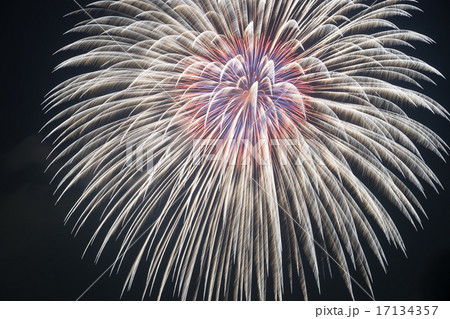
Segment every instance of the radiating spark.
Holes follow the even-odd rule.
[[[71,31],[86,35],[62,50],[80,52],[56,68],[85,67],[89,70],[60,84],[48,96],[46,110],[58,109],[59,113],[48,124],[53,130],[49,135],[55,142],[55,161],[60,164],[58,192],[62,197],[72,186],[85,181],[89,182],[67,218],[76,218],[75,231],[101,214],[100,223],[91,240],[101,242],[98,259],[111,239],[121,239],[117,262],[121,262],[132,242],[150,227],[125,284],[130,289],[138,269],[148,272],[144,291],[161,295],[167,281],[174,280],[179,298],[228,299],[266,299],[269,283],[275,299],[281,299],[288,283],[291,287],[297,281],[307,299],[306,269],[312,272],[319,286],[319,260],[335,261],[350,292],[352,288],[349,270],[356,267],[370,289],[371,275],[363,245],[367,245],[384,268],[387,260],[373,228],[380,228],[388,241],[404,250],[404,243],[389,213],[380,202],[380,198],[388,199],[411,223],[420,223],[421,205],[407,185],[412,185],[423,193],[423,184],[440,185],[438,179],[422,158],[418,147],[430,150],[442,158],[447,146],[433,131],[407,116],[408,109],[423,108],[447,119],[448,111],[420,91],[422,82],[434,82],[430,77],[442,74],[426,63],[402,52],[414,42],[432,43],[431,39],[415,32],[401,29],[387,19],[397,16],[411,16],[415,1],[389,0],[372,1],[352,0],[120,0],[96,2],[89,12],[96,17],[81,23]]]

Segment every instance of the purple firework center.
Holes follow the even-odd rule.
[[[195,48],[202,53],[183,61],[184,70],[178,80],[177,87],[180,93],[179,100],[187,117],[187,122],[195,138],[234,139],[244,139],[257,143],[262,139],[295,138],[301,131],[302,124],[307,120],[308,104],[308,88],[302,84],[302,77],[306,71],[303,65],[304,60],[293,45],[282,41],[274,41],[264,36],[254,37],[253,22],[246,29],[243,37],[216,37],[213,43],[199,40],[196,45],[201,47],[205,46],[204,50]]]

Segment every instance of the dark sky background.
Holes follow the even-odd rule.
[[[53,68],[64,59],[63,55],[52,56],[54,52],[74,39],[62,35],[79,20],[62,16],[78,8],[72,0],[15,2],[8,10],[3,10],[2,29],[3,68],[1,80],[2,94],[1,138],[3,142],[0,155],[0,300],[75,300],[109,267],[115,252],[110,249],[98,264],[94,263],[95,249],[88,252],[84,259],[80,259],[90,234],[85,232],[74,238],[69,225],[64,226],[64,218],[78,194],[76,190],[64,198],[62,202],[55,206],[56,198],[51,195],[56,185],[49,185],[53,172],[44,173],[51,147],[38,132],[48,119],[41,110],[41,103],[49,90],[68,76],[67,72],[52,73]],[[407,247],[407,258],[398,250],[383,241],[389,264],[386,275],[376,262],[372,264],[374,282],[373,289],[377,300],[450,300],[450,173],[450,166],[428,152],[424,152],[424,157],[442,181],[445,189],[436,194],[427,186],[427,199],[419,197],[430,219],[423,222],[424,229],[416,231],[405,219],[397,218],[397,223]],[[450,59],[448,1],[434,1],[426,0],[419,3],[425,13],[414,13],[415,19],[400,20],[399,26],[427,34],[438,43],[430,46],[419,45],[414,55],[428,62],[442,72],[446,77],[450,77]],[[83,296],[82,300],[118,300],[127,271],[126,266],[117,274],[107,273]],[[336,270],[332,279],[328,274],[322,280],[322,295],[318,293],[310,279],[309,291],[311,300],[350,300],[349,295]],[[424,112],[418,112],[412,115],[431,127],[450,145],[449,123]],[[425,86],[426,93],[449,109],[449,81],[437,79],[438,86]],[[138,283],[134,290],[124,295],[123,300],[141,299],[142,290]],[[367,300],[367,296],[355,285],[355,296],[357,300]],[[298,290],[283,296],[289,300],[300,299]],[[164,299],[171,299],[172,294],[169,290]],[[90,1],[79,1],[83,6]]]

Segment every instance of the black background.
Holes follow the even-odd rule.
[[[49,118],[42,113],[41,106],[45,94],[69,74],[62,72],[52,73],[53,68],[64,59],[64,55],[53,56],[54,52],[74,39],[62,34],[70,29],[78,19],[62,17],[79,7],[71,0],[52,1],[17,1],[7,10],[3,10],[2,27],[2,90],[1,135],[2,143],[0,159],[1,180],[0,185],[0,300],[75,300],[109,267],[114,252],[107,253],[98,264],[94,263],[95,251],[89,250],[84,259],[80,258],[90,235],[82,234],[74,238],[69,225],[64,226],[64,218],[77,196],[76,190],[55,206],[56,198],[52,195],[55,185],[48,186],[54,171],[44,173],[51,146],[48,142],[40,143],[44,136],[37,133]],[[438,194],[427,188],[428,199],[419,197],[430,219],[423,222],[424,229],[415,230],[406,220],[398,219],[398,226],[406,244],[408,257],[398,250],[383,242],[389,263],[386,275],[378,264],[372,263],[374,296],[379,300],[450,300],[450,218],[449,199],[450,181],[449,166],[428,152],[424,152],[424,157],[442,181],[445,189]],[[400,19],[399,26],[426,34],[438,43],[430,46],[419,43],[414,55],[430,63],[446,76],[450,76],[450,35],[447,1],[423,1],[418,4],[424,13],[415,12],[413,19]],[[117,274],[106,273],[96,284],[83,295],[82,300],[118,300],[127,271],[125,267]],[[347,300],[351,299],[336,271],[335,276],[322,278],[322,294],[318,293],[311,279],[309,283],[310,300]],[[426,113],[417,112],[411,115],[434,129],[446,142],[450,144],[449,123]],[[426,94],[432,97],[449,109],[450,83],[443,79],[436,79],[438,86],[425,85]],[[123,295],[122,299],[140,299],[142,292],[137,284],[137,288]],[[366,296],[358,287],[354,287],[356,300],[368,300]],[[298,291],[287,293],[284,298],[294,300],[299,299]],[[163,298],[171,300],[170,290]],[[90,1],[78,1],[82,6]]]

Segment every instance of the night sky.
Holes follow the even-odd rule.
[[[75,237],[71,234],[71,222],[64,226],[64,218],[81,190],[75,189],[55,207],[56,197],[52,195],[56,185],[49,185],[55,169],[44,174],[51,145],[48,141],[41,143],[44,136],[38,133],[49,118],[40,109],[46,93],[71,73],[63,71],[52,73],[53,68],[68,56],[52,54],[75,38],[62,35],[80,19],[62,16],[78,8],[72,0],[52,1],[18,1],[3,11],[2,32],[3,69],[1,78],[3,91],[1,125],[3,142],[0,155],[0,300],[76,300],[109,266],[113,260],[115,249],[108,249],[98,264],[94,263],[95,249],[90,249],[82,260],[82,255],[91,233],[86,230]],[[430,187],[426,188],[428,199],[417,195],[430,219],[423,219],[423,229],[417,230],[396,212],[392,213],[406,245],[408,257],[382,240],[389,264],[386,275],[373,257],[369,256],[374,281],[373,290],[377,300],[450,300],[450,165],[445,163],[429,152],[423,151],[424,158],[441,180],[445,188],[437,195]],[[438,43],[430,46],[420,43],[413,54],[440,70],[446,77],[450,78],[450,55],[448,1],[422,1],[419,5],[425,13],[414,12],[414,19],[401,19],[397,21],[399,26],[423,33],[434,39]],[[126,266],[117,274],[108,272],[83,296],[82,300],[119,300],[127,270]],[[322,295],[317,292],[313,278],[309,279],[309,299],[314,300],[349,300],[350,296],[335,268],[332,279],[327,273],[321,279]],[[425,112],[408,113],[434,130],[450,145],[449,123]],[[425,85],[425,93],[450,109],[450,86],[447,80],[434,78],[439,86]],[[142,288],[139,282],[133,291],[124,294],[123,300],[141,299]],[[297,300],[303,298],[297,288],[291,294],[287,288],[284,299]],[[368,300],[367,296],[355,285],[355,299]],[[163,299],[173,299],[170,286]],[[83,6],[90,1],[79,1]]]

